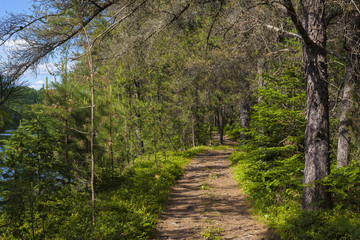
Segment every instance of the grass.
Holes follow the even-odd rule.
[[[223,231],[219,224],[212,220],[212,221],[206,219],[205,222],[211,225],[206,227],[205,229],[202,229],[201,235],[204,239],[211,240],[219,240],[223,239],[221,236],[221,234]]]
[[[99,219],[96,227],[98,235],[94,235],[98,239],[150,239],[154,237],[155,228],[159,215],[163,210],[166,205],[170,190],[175,183],[177,178],[183,173],[185,167],[191,158],[204,151],[211,150],[226,149],[221,146],[201,146],[191,148],[183,152],[176,152],[168,153],[166,161],[159,157],[158,160],[158,169],[155,168],[153,155],[140,161],[136,161],[135,165],[123,173],[122,180],[117,189],[104,193],[98,197],[102,203],[99,207]],[[208,189],[207,185],[203,184],[202,189]],[[103,235],[104,232],[108,234]]]
[[[235,171],[236,178],[243,190],[252,206],[253,212],[260,220],[268,225],[282,239],[305,240],[309,239],[318,240],[360,239],[360,221],[358,208],[359,204],[358,192],[359,186],[356,182],[352,184],[348,181],[352,175],[357,177],[360,175],[353,173],[359,171],[342,169],[343,170],[334,170],[329,179],[326,179],[329,188],[333,193],[334,208],[330,209],[325,209],[312,212],[301,210],[301,200],[302,188],[301,181],[302,175],[297,172],[302,168],[297,162],[302,163],[294,158],[284,159],[276,161],[266,162],[258,160],[254,154],[239,151],[232,154],[233,167]],[[343,173],[347,180],[341,178]]]

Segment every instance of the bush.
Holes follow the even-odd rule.
[[[301,110],[304,105],[304,92],[299,91],[301,79],[296,77],[296,68],[288,68],[284,71],[278,70],[281,74],[276,77],[270,74],[264,74],[267,85],[258,91],[258,97],[263,100],[254,106],[251,115],[252,122],[247,135],[252,137],[231,156],[237,179],[252,205],[254,213],[263,221],[267,223],[282,239],[310,239],[315,240],[348,239],[360,239],[360,220],[358,215],[360,208],[360,166],[354,162],[348,166],[337,170],[336,165],[332,166],[332,173],[319,183],[326,185],[332,194],[334,205],[333,209],[310,212],[301,210],[302,183],[304,164],[304,142],[305,120]],[[234,129],[234,135],[240,132]]]

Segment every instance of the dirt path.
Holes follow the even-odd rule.
[[[266,229],[252,219],[244,197],[241,193],[234,178],[232,177],[231,170],[228,168],[229,164],[228,158],[233,150],[208,151],[201,154],[191,160],[184,174],[178,181],[176,185],[173,189],[167,207],[161,216],[157,227],[158,235],[158,239],[265,239],[275,239]]]

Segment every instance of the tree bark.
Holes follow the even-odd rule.
[[[95,211],[96,207],[95,203],[96,199],[95,194],[95,163],[94,148],[95,142],[94,144],[95,132],[94,126],[95,118],[94,116],[95,112],[95,98],[94,81],[94,77],[92,72],[91,75],[91,128],[90,132],[91,138],[91,182],[92,202],[92,213],[93,225],[95,225]]]
[[[245,129],[249,128],[250,124],[250,105],[246,102],[242,102],[240,106],[240,121],[241,127]],[[248,137],[243,130],[242,133],[240,135],[240,144],[243,144],[246,139],[247,141]]]
[[[161,117],[160,119],[160,125],[161,123],[160,128],[160,135],[162,143],[163,157],[165,163],[166,161],[166,149],[164,143],[165,145],[165,140],[162,128],[161,124],[162,125]]]
[[[64,152],[66,167],[67,168],[66,170],[67,180],[69,184],[71,181],[70,165],[69,154],[69,139],[70,137],[68,133],[68,120],[65,120],[65,130],[64,147]],[[67,109],[66,111],[68,111]]]
[[[140,106],[135,104],[134,106],[134,110],[136,118],[136,125],[135,136],[137,141],[138,149],[138,157],[144,155],[145,151],[144,144],[141,134],[142,130],[141,115],[140,110]],[[132,80],[134,81],[135,96],[134,96],[137,101],[135,102],[139,102],[142,101],[141,88],[141,82],[136,79]]]
[[[349,52],[346,65],[346,71],[344,81],[344,91],[343,95],[341,113],[340,118],[339,131],[337,151],[337,168],[340,168],[344,166],[348,165],[349,161],[350,149],[350,137],[349,130],[350,132],[351,113],[352,103],[351,99],[353,94],[353,90],[356,77],[354,66],[355,57],[350,54]]]
[[[95,156],[94,152],[95,140],[95,87],[94,70],[93,59],[91,53],[91,49],[89,37],[87,32],[84,28],[85,37],[86,35],[87,45],[86,54],[87,54],[89,70],[89,79],[91,91],[91,109],[90,122],[91,120],[90,127],[90,155],[91,167],[90,172],[91,170],[90,176],[91,194],[92,204],[92,223],[94,227],[96,224],[96,218],[95,213],[96,207],[95,184]]]
[[[194,148],[196,146],[195,139],[195,130],[194,127],[195,129],[194,123],[195,125],[194,120],[194,118],[192,118],[192,144]]]
[[[216,122],[218,130],[218,143],[221,145],[223,145],[224,142],[223,141],[224,130],[225,122],[225,108],[226,107],[222,106],[218,108],[216,112],[217,116],[216,118]]]
[[[304,182],[302,205],[303,210],[315,210],[319,208],[331,207],[331,198],[325,187],[319,184],[318,181],[329,175],[330,171],[329,148],[329,114],[328,91],[328,79],[326,53],[326,41],[325,4],[325,0],[303,0],[305,29],[309,42],[305,37],[304,55],[306,84],[307,88],[306,111],[307,122],[305,136],[305,159]]]
[[[212,129],[211,122],[210,120],[209,129],[209,144],[211,147],[212,143]]]
[[[291,19],[303,40],[303,50],[305,70],[305,77],[307,89],[306,110],[306,115],[307,119],[305,135],[305,157],[304,182],[302,201],[302,208],[305,210],[316,210],[319,208],[326,208],[331,206],[331,195],[327,192],[325,187],[317,182],[330,174],[329,144],[329,114],[328,91],[328,79],[326,53],[326,44],[327,38],[326,31],[325,6],[325,0],[304,0],[300,1],[302,8],[301,19],[297,14],[291,0],[284,0],[284,5],[287,10],[287,14]]]
[[[157,155],[157,143],[155,139],[154,148],[154,158],[156,170],[158,170],[158,166]]]
[[[66,168],[67,174],[66,172],[68,183],[72,182],[71,181],[70,165],[69,152],[69,145],[70,139],[69,130],[68,115],[65,116],[65,127],[64,132],[65,130],[64,147],[64,154],[66,166],[67,170]],[[66,114],[70,113],[69,112],[69,108],[67,103],[68,101],[68,90],[67,85],[68,81],[67,66],[67,56],[66,56],[63,63],[62,68],[62,72],[63,76],[62,79],[64,86],[64,94],[65,110]]]
[[[357,75],[356,70],[359,67],[358,62],[359,61],[358,57],[354,54],[356,50],[356,45],[360,38],[359,30],[360,30],[360,13],[355,11],[350,13],[348,17],[349,21],[347,25],[346,43],[345,45],[348,52],[346,64],[346,70],[344,80],[344,89],[342,101],[341,115],[340,116],[339,133],[337,151],[337,168],[340,168],[344,166],[348,165],[349,161],[350,151],[350,133],[351,119],[352,99],[354,91],[355,83],[357,79]]]
[[[112,114],[110,109],[109,116],[109,146],[110,158],[110,162],[112,171],[112,175],[114,172],[114,156],[113,147],[112,130]]]

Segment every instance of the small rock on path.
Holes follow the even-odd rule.
[[[228,158],[233,149],[227,150],[207,151],[192,159],[186,169],[184,174],[177,182],[170,195],[167,207],[160,217],[157,227],[157,239],[236,239],[240,240],[245,239],[276,239],[267,229],[252,219],[245,197],[239,190],[238,185],[229,168],[229,162]]]

